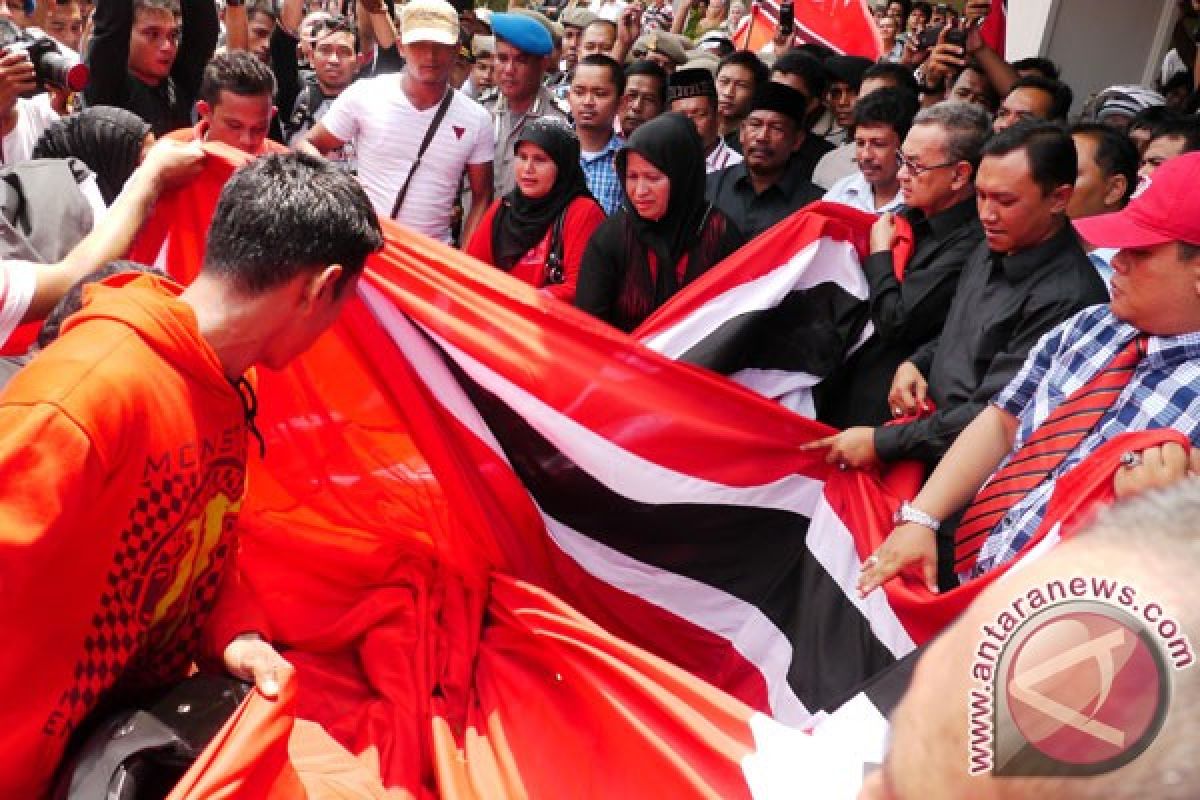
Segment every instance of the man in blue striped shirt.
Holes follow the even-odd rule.
[[[589,189],[608,215],[612,215],[621,203],[621,189],[614,165],[615,155],[625,142],[615,132],[614,123],[624,89],[625,75],[618,63],[607,55],[593,54],[583,57],[576,66],[568,96],[568,100],[581,147],[581,163]]]

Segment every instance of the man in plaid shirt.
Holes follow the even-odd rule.
[[[1124,211],[1078,220],[1074,227],[1091,245],[1116,247],[1111,303],[1085,309],[1049,332],[1031,352],[1020,372],[962,432],[908,510],[916,514],[898,514],[899,524],[878,551],[865,562],[859,591],[869,592],[908,566],[924,569],[927,580],[935,573],[937,560],[937,524],[968,504],[985,482],[1028,440],[1059,404],[1101,372],[1136,336],[1147,336],[1145,352],[1117,397],[1071,452],[1031,490],[1015,502],[991,530],[973,567],[964,577],[974,577],[1014,558],[1040,525],[1058,478],[1115,435],[1131,431],[1174,428],[1200,444],[1200,199],[1193,190],[1200,178],[1200,152],[1179,157],[1165,164]],[[1120,473],[1153,472],[1157,484],[1179,479],[1190,470],[1189,456],[1178,448],[1156,448],[1142,456],[1130,453]]]
[[[568,100],[581,146],[581,163],[588,187],[607,215],[611,215],[620,207],[621,189],[614,165],[615,156],[625,142],[615,133],[614,125],[625,83],[625,75],[619,64],[607,55],[593,54],[582,57],[573,74]]]

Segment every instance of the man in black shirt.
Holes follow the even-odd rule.
[[[88,106],[109,105],[124,108],[137,114],[150,125],[156,136],[191,125],[191,114],[206,63],[215,49],[220,28],[214,0],[97,0],[93,18],[94,27],[86,58],[90,71],[90,82],[83,95]]]
[[[1065,217],[1077,172],[1076,154],[1070,135],[1053,123],[1020,123],[988,141],[976,181],[977,202],[985,239],[973,252],[963,272],[941,335],[916,351],[897,371],[888,398],[896,416],[932,410],[928,417],[887,427],[854,427],[805,448],[828,447],[829,462],[854,467],[916,458],[931,466],[938,462],[954,439],[1019,370],[1032,346],[1050,329],[1083,308],[1108,301],[1107,291]]]
[[[705,192],[711,203],[725,213],[748,238],[755,236],[809,203],[820,198],[823,194],[792,162],[804,135],[804,113],[807,97],[783,83],[765,82],[757,88],[749,113],[739,128],[744,162],[709,174]]]
[[[953,299],[963,267],[984,236],[976,208],[974,177],[991,124],[986,111],[971,104],[951,102],[924,109],[917,117],[900,150],[900,182],[907,209],[903,214],[912,225],[914,249],[900,281],[895,274],[893,255],[896,226],[892,214],[883,214],[871,229],[870,254],[862,265],[870,286],[869,305],[874,332],[864,345],[816,389],[818,418],[837,428],[882,424],[893,416],[886,397],[897,367],[917,349],[939,335]]]

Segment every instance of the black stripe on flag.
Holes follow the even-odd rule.
[[[645,504],[612,490],[566,456],[499,397],[472,380],[443,349],[439,348],[448,366],[492,432],[517,475],[542,510],[558,522],[640,562],[710,585],[758,608],[793,644],[788,682],[807,709],[821,709],[894,660],[889,651],[872,635],[867,621],[808,550],[805,539],[810,519],[804,515],[774,508],[682,503]]]
[[[727,319],[710,334],[683,354],[678,360],[728,375],[747,368],[767,369],[800,372],[819,377],[828,376],[841,364],[860,337],[869,317],[868,305],[834,282],[824,282],[802,290],[791,291],[774,307],[740,314]]]

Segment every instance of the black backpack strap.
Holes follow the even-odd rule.
[[[419,148],[415,161],[397,195],[390,216],[391,220],[396,218],[402,206],[412,179],[421,164],[422,159],[451,104],[456,90],[449,87],[431,123]]]

